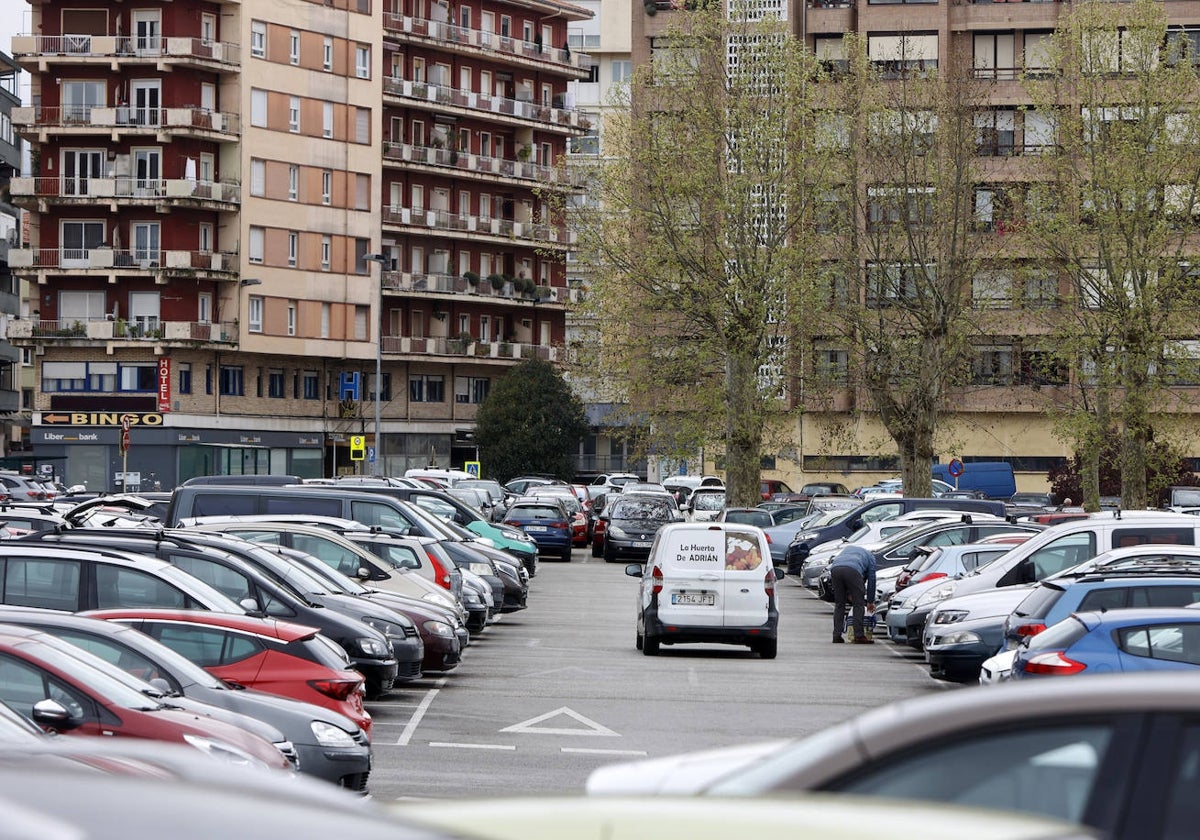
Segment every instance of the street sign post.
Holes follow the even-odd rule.
[[[127,464],[128,452],[131,444],[130,431],[132,423],[130,416],[126,415],[121,418],[121,425],[120,442],[119,446],[122,457],[122,492],[127,492],[127,480],[123,477],[128,476]]]

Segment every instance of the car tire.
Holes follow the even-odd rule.
[[[572,557],[572,546],[568,544],[562,551],[560,558],[563,562],[571,563]]]
[[[601,544],[593,540],[591,548],[591,556],[594,558],[598,558],[602,556],[602,548]]]
[[[767,639],[756,643],[752,648],[762,659],[775,659],[777,655],[777,639]]]
[[[643,650],[644,644],[644,637],[640,632],[636,634],[636,639],[635,643],[636,649],[640,651]]]
[[[611,547],[611,543],[606,540],[603,551],[603,555],[605,563],[609,563],[613,562],[617,559],[614,552]]]
[[[647,635],[643,637],[642,651],[645,656],[658,656],[660,649],[660,642],[658,638]]]

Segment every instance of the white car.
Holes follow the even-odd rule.
[[[692,494],[688,502],[687,511],[690,520],[694,522],[706,522],[716,520],[726,503],[726,492],[724,487],[698,487]]]

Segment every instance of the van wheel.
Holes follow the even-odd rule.
[[[594,558],[598,558],[602,556],[602,549],[601,544],[593,540],[591,547],[591,556]]]
[[[777,655],[777,639],[769,639],[756,643],[752,648],[762,659],[775,659]]]
[[[572,545],[567,545],[562,551],[560,558],[563,562],[570,562],[572,558]]]
[[[635,645],[637,650],[643,650],[644,644],[644,638],[641,633],[637,633]]]
[[[660,640],[656,637],[647,636],[642,639],[642,651],[645,656],[658,656],[660,649]]]

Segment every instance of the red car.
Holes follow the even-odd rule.
[[[371,732],[371,717],[364,707],[364,677],[352,669],[342,649],[308,626],[241,615],[202,611],[144,609],[113,609],[87,612],[90,617],[119,621],[146,633],[226,682],[304,701],[341,713],[359,725],[369,737]]]
[[[272,743],[239,727],[170,705],[111,675],[85,651],[73,652],[73,646],[36,630],[6,625],[0,632],[0,699],[47,730],[78,735],[138,738],[184,744],[235,763],[265,765],[274,769],[291,770],[289,759]]]

